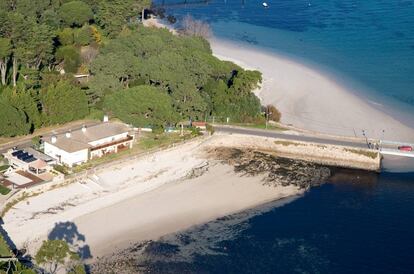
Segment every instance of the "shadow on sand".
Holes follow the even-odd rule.
[[[48,240],[62,240],[66,241],[73,250],[78,253],[83,260],[93,258],[89,247],[86,243],[85,236],[79,232],[77,226],[72,222],[60,222],[55,224],[55,226],[50,232],[48,236]]]

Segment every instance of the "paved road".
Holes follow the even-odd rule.
[[[252,129],[246,128],[235,127],[219,126],[214,126],[216,132],[240,134],[259,136],[267,137],[272,138],[278,138],[286,140],[299,141],[316,143],[321,144],[327,144],[345,146],[353,147],[358,148],[368,148],[368,147],[365,141],[355,142],[351,141],[339,140],[320,137],[316,137],[300,135],[295,135],[283,133],[271,130]]]
[[[327,144],[344,146],[358,148],[368,148],[365,140],[355,141],[345,140],[341,140],[329,138],[298,135],[294,135],[270,130],[254,129],[235,127],[221,126],[219,125],[214,127],[217,132],[241,134],[259,136],[274,138],[278,138],[286,140],[309,142],[321,144]],[[382,146],[382,156],[385,161],[384,166],[388,171],[407,172],[414,172],[414,152],[402,152],[398,150],[398,145],[404,145],[404,143],[390,142],[385,142]],[[409,146],[413,144],[405,144]]]

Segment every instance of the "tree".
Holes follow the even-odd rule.
[[[85,269],[81,262],[79,255],[74,252],[70,250],[69,245],[65,241],[61,240],[49,240],[43,242],[42,245],[36,254],[35,259],[36,263],[43,267],[47,272],[52,274],[57,273],[64,270],[66,273],[81,274],[86,273]]]
[[[9,261],[4,261],[0,262],[0,273],[11,274],[35,274],[37,273],[33,270],[28,268],[21,263],[21,262],[13,260],[7,260]]]
[[[65,46],[69,45],[73,45],[74,43],[74,31],[70,28],[64,28],[64,29],[60,31],[58,35],[58,39],[61,45]]]
[[[30,127],[31,131],[41,126],[41,122],[40,113],[37,104],[37,93],[33,90],[24,90],[20,87],[16,88],[6,88],[0,96],[7,100],[8,104],[19,110],[24,112],[28,126]]]
[[[11,43],[10,39],[0,37],[0,67],[1,83],[2,85],[6,85],[6,75],[9,61],[11,54],[12,46],[11,48]]]
[[[14,10],[23,15],[26,17],[32,17],[37,19],[41,17],[42,13],[47,9],[49,5],[49,1],[39,0],[20,0],[16,1],[8,1],[11,2],[15,2],[15,5]]]
[[[186,118],[186,119],[190,118],[194,120],[200,119],[204,118],[207,108],[207,103],[193,84],[185,83],[186,84],[179,85],[179,87],[172,92],[171,96],[173,100],[173,105],[178,113],[180,114],[182,118]]]
[[[81,62],[80,55],[79,51],[73,46],[69,45],[67,46],[60,47],[57,49],[56,56],[56,61],[59,63],[63,63],[63,67],[66,73],[67,72],[72,73],[76,73],[79,67]]]
[[[266,111],[267,119],[277,122],[280,122],[281,117],[281,113],[280,112],[275,106],[271,105],[267,105],[266,107]]]
[[[59,10],[59,15],[64,24],[71,27],[74,26],[81,26],[86,23],[93,19],[93,13],[91,8],[89,5],[82,1],[72,1],[62,5]]]
[[[151,0],[103,0],[99,1],[96,1],[95,10],[96,8],[96,21],[106,34],[112,37],[119,33],[123,28],[127,24],[131,23],[134,17],[141,14],[141,12],[144,8],[148,8],[151,4]]]
[[[123,121],[138,127],[150,126],[159,127],[163,127],[171,124],[175,124],[179,119],[172,106],[170,97],[158,89],[154,87],[144,85],[126,89],[110,95],[105,98],[104,105],[105,110],[112,112],[117,117]]]
[[[183,20],[182,25],[184,34],[194,36],[199,36],[205,38],[210,38],[212,33],[210,27],[207,23],[199,20],[195,20],[191,15],[187,15]]]
[[[41,98],[43,113],[43,119],[46,124],[51,124],[64,123],[83,118],[88,114],[88,102],[85,93],[79,88],[72,85],[65,81],[61,81],[54,85],[50,86],[47,90],[42,92]]]
[[[47,9],[42,15],[40,19],[40,22],[49,26],[53,29],[56,30],[59,28],[60,24],[59,17],[55,10],[53,9]]]
[[[93,36],[92,29],[87,25],[86,25],[81,28],[77,29],[74,34],[74,41],[76,45],[83,46],[89,45],[93,40]]]
[[[23,135],[29,133],[30,128],[26,121],[25,113],[11,106],[7,101],[0,97],[0,136],[11,137],[19,135]]]

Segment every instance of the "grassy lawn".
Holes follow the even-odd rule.
[[[149,150],[153,149],[157,147],[164,147],[177,142],[191,138],[191,135],[189,134],[182,136],[181,137],[179,133],[158,134],[150,133],[142,136],[137,145],[137,147],[143,151]]]
[[[146,152],[152,149],[159,148],[163,148],[175,143],[179,142],[183,140],[189,139],[193,136],[189,133],[182,136],[180,136],[179,133],[165,133],[161,134],[149,133],[144,133],[138,137],[138,142],[134,144],[133,148],[131,149],[121,151],[115,154],[109,154],[103,157],[91,160],[84,164],[79,166],[74,167],[72,170],[75,173],[83,171],[92,168],[101,164],[107,163],[119,159],[124,158]]]
[[[9,247],[1,235],[0,236],[0,257],[10,257],[12,255]]]
[[[0,184],[0,194],[5,195],[7,195],[11,190],[8,188]]]
[[[9,165],[2,165],[4,166],[0,166],[0,173],[6,171],[9,167]]]
[[[227,124],[223,123],[222,125],[229,125],[242,127],[260,129],[266,129],[266,125],[263,123],[231,123]],[[269,124],[268,125],[267,130],[274,130],[281,131],[288,130],[285,128],[280,126]]]

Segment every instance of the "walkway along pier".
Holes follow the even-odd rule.
[[[231,126],[215,125],[215,131],[219,134],[232,134],[235,138],[242,139],[243,147],[274,153],[279,156],[283,157],[304,160],[324,165],[381,172],[383,155],[392,155],[409,158],[414,158],[414,152],[407,152],[398,150],[398,146],[414,146],[413,144],[391,142],[387,141],[369,140],[336,136],[332,136],[296,134],[290,134],[279,131],[245,128]],[[222,145],[225,146],[231,146],[230,142]],[[378,146],[372,144],[380,144]]]

